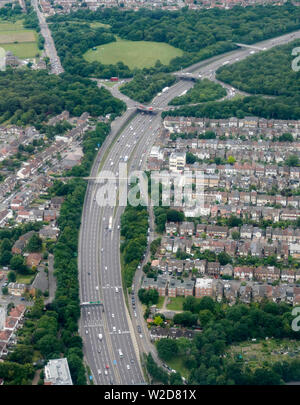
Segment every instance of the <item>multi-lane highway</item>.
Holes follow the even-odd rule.
[[[120,216],[123,211],[124,207],[102,207],[97,203],[99,184],[94,179],[98,175],[100,170],[109,170],[118,175],[119,163],[124,161],[124,157],[128,156],[129,169],[143,169],[147,155],[154,141],[161,122],[160,115],[138,114],[134,112],[134,102],[120,96],[128,105],[128,110],[122,117],[118,117],[113,123],[111,132],[102,146],[94,163],[88,185],[83,209],[78,254],[80,290],[80,299],[82,303],[100,301],[103,305],[94,304],[82,306],[80,325],[80,333],[83,338],[85,359],[91,369],[93,379],[95,384],[126,384],[133,385],[144,383],[144,379],[140,363],[139,349],[147,351],[150,343],[144,333],[136,333],[136,321],[132,323],[125,303],[121,280],[120,259]],[[215,71],[226,62],[233,63],[246,57],[252,53],[251,48],[237,50],[199,63],[184,70],[205,77],[213,76]],[[189,81],[178,81],[168,91],[154,98],[153,105],[160,110],[166,108],[171,99],[192,87],[193,83]],[[300,31],[277,38],[265,41],[254,46],[268,49],[274,45],[281,44],[300,37]],[[112,89],[113,94],[118,95],[117,89]],[[110,218],[112,218],[112,226],[110,230]]]

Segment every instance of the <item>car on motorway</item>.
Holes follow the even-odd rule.
[[[98,369],[98,374],[101,375],[102,373],[100,369]]]
[[[116,317],[115,316],[112,312],[112,318]]]
[[[113,332],[116,332],[116,328],[117,327],[113,326]]]
[[[88,334],[88,330],[86,330],[86,334]]]
[[[128,363],[126,367],[129,371],[130,369],[130,365]]]
[[[139,325],[137,325],[137,329],[140,334],[141,332],[141,326]]]
[[[131,364],[134,364],[134,359],[132,359],[130,360]]]
[[[109,369],[109,365],[107,363],[105,366],[106,369]]]
[[[134,312],[134,316],[137,317],[137,314],[135,310]]]
[[[115,292],[118,293],[119,292],[118,287],[115,287]]]
[[[108,375],[108,371],[106,370],[104,370],[104,374],[107,376]]]
[[[99,290],[99,288],[100,287],[96,286],[96,290]]]
[[[118,333],[121,334],[121,330],[118,330]]]
[[[99,349],[97,350],[100,355],[101,352],[101,348],[97,348]]]

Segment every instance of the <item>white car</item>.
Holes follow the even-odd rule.
[[[104,374],[107,376],[108,375],[108,371],[106,370],[104,370]]]
[[[102,373],[100,369],[98,371],[99,376],[100,375],[102,374]]]
[[[99,288],[100,287],[96,286],[96,290],[99,290]]]
[[[112,318],[114,318],[114,314],[112,312]]]
[[[118,330],[118,333],[121,334],[121,330]]]
[[[137,314],[134,310],[134,316],[137,317]]]
[[[129,371],[130,369],[130,365],[128,365],[126,366]]]
[[[86,330],[86,334],[88,334],[88,330]]]
[[[116,332],[116,328],[117,327],[113,326],[113,332]]]

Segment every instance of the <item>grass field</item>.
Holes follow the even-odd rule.
[[[99,22],[96,22],[92,23],[89,25],[93,28],[97,28],[101,27],[106,28],[110,28],[110,25],[108,24],[104,24]]]
[[[179,49],[164,43],[141,41],[130,41],[117,38],[116,42],[98,46],[96,51],[90,50],[85,53],[84,57],[88,62],[98,61],[104,64],[115,64],[120,61],[121,61],[130,68],[141,68],[154,66],[158,59],[164,64],[169,64],[170,60],[178,56],[181,56],[183,52]]]
[[[173,369],[180,373],[181,375],[182,376],[187,379],[189,378],[189,371],[184,365],[184,359],[182,356],[178,356],[168,361],[165,361],[166,364]]]
[[[179,310],[179,311],[183,309],[182,306],[185,299],[183,296],[181,296],[177,297],[168,299],[170,300],[170,303],[166,305],[166,308],[169,310]]]
[[[32,280],[33,280],[34,276],[33,274],[27,275],[25,275],[17,274],[16,281],[18,283],[27,284],[31,284]]]
[[[10,22],[0,22],[0,47],[4,48],[6,51],[10,51],[16,56],[22,59],[35,57],[39,51],[37,45],[36,38],[37,40],[37,35],[34,30],[24,29],[22,20],[19,20],[14,23]]]
[[[166,297],[159,297],[158,302],[156,305],[157,308],[160,309],[162,308],[165,298]]]

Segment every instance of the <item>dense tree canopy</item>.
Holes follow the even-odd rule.
[[[185,95],[178,96],[169,102],[169,105],[175,105],[173,106],[182,105],[196,103],[211,101],[213,101],[226,96],[226,90],[219,84],[211,81],[207,79],[197,80],[195,86],[189,90]]]
[[[114,113],[118,114],[126,108],[123,102],[112,97],[106,89],[97,87],[96,83],[90,80],[68,74],[64,74],[59,76],[54,75],[50,75],[45,71],[14,70],[8,69],[4,72],[0,72],[0,123],[9,120],[12,124],[21,125],[25,125],[30,124],[39,127],[43,121],[54,115],[61,113],[64,110],[68,110],[72,115],[79,116],[84,112],[88,112],[93,116],[104,115],[110,113]]]

